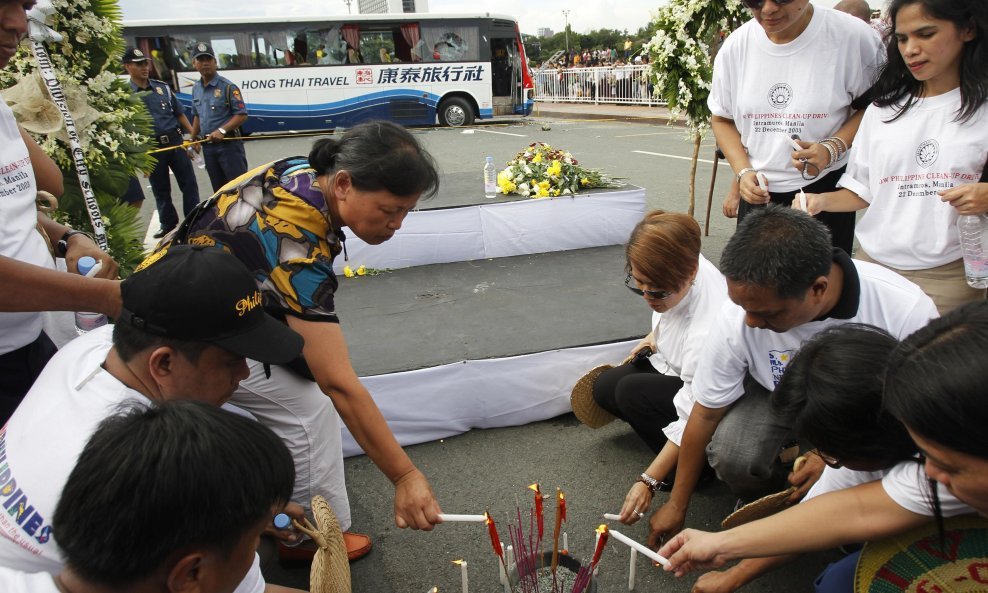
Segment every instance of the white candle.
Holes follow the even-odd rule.
[[[568,550],[568,537],[567,532],[563,532],[563,544],[562,549],[564,550]]]
[[[506,554],[505,558],[506,570],[509,572],[514,564],[514,555],[513,546],[509,544],[506,549]]]
[[[607,520],[617,521],[621,519],[619,514],[605,513],[604,512],[603,517],[606,521]]]
[[[628,588],[630,592],[635,589],[636,574],[637,550],[632,547],[630,554],[629,577]]]
[[[441,513],[437,515],[441,522],[484,522],[486,519],[485,515],[455,514],[445,514]]]
[[[468,563],[464,560],[460,562],[461,574],[462,593],[468,593]]]
[[[669,562],[667,559],[641,544],[618,531],[611,529],[609,532],[611,536],[641,553],[642,554],[664,566],[668,566]]]
[[[505,549],[505,545],[502,541],[500,544],[501,548],[501,556],[498,561],[499,577],[499,583],[507,585],[507,576],[505,570],[505,565],[503,560],[505,557],[506,550]]]

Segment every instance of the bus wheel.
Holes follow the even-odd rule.
[[[440,105],[438,113],[439,120],[441,125],[453,127],[470,126],[474,121],[474,116],[472,108],[468,102],[464,99],[459,97],[451,97],[444,100]]]

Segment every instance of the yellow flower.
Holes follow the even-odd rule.
[[[589,180],[586,178],[581,178],[580,181],[581,186],[586,186],[589,184]]]
[[[542,181],[537,184],[540,190],[547,190],[550,186],[550,182],[546,180],[547,181]]]
[[[543,184],[539,184],[538,188],[536,191],[536,197],[545,197],[549,196],[549,191],[547,187],[542,185]]]
[[[367,271],[364,265],[360,265],[356,271],[356,275],[360,276],[364,276],[367,272]]]
[[[546,172],[549,176],[556,176],[560,175],[561,171],[561,162],[557,160],[554,160],[547,169]]]
[[[349,267],[351,266],[345,266],[343,270],[344,276],[350,278],[354,277],[354,271]]]
[[[542,154],[540,153],[536,153],[532,160],[533,163],[540,163],[542,160]]]

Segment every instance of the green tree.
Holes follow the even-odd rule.
[[[56,13],[51,26],[64,37],[60,43],[47,43],[46,47],[75,119],[91,181],[103,218],[111,255],[120,265],[122,275],[128,274],[143,258],[143,228],[136,209],[118,202],[124,193],[131,175],[153,169],[153,160],[147,153],[152,126],[150,117],[142,101],[133,95],[128,83],[119,77],[120,61],[124,46],[121,30],[121,12],[116,0],[53,0]],[[55,216],[76,228],[84,229],[90,226],[81,189],[70,154],[66,133],[63,125],[56,133],[31,133],[61,169],[65,179],[65,190]],[[19,97],[29,96],[33,103],[55,109],[40,80],[34,55],[30,48],[22,45],[8,68],[0,72],[0,88],[9,89],[17,84]],[[41,127],[30,111],[12,104],[20,123],[30,132]]]

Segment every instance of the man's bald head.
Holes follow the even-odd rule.
[[[860,19],[867,23],[871,22],[871,8],[865,0],[842,0],[833,7],[836,10],[847,13]]]

